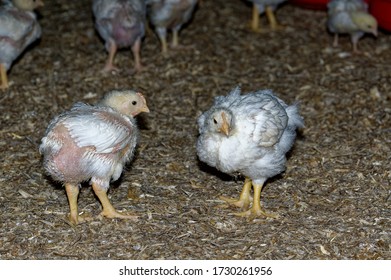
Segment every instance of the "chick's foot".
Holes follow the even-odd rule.
[[[107,218],[113,218],[128,219],[136,221],[138,218],[138,216],[136,215],[126,214],[120,213],[115,210],[114,211],[114,207],[113,209],[105,209],[99,214]]]
[[[220,199],[226,202],[231,205],[238,207],[243,210],[247,210],[249,208],[250,202],[250,192],[252,183],[250,179],[246,179],[241,193],[239,199],[234,199],[222,196],[221,195]]]
[[[233,214],[240,217],[246,217],[250,219],[254,219],[258,217],[267,217],[277,219],[279,216],[275,214],[265,212],[265,211],[260,208],[258,209],[254,207],[252,207],[252,208],[246,211],[238,213]]]
[[[247,217],[251,219],[261,216],[263,216],[273,218],[278,218],[278,216],[276,215],[265,212],[261,207],[260,204],[261,191],[263,187],[263,184],[257,184],[253,183],[254,194],[253,199],[253,203],[252,208],[244,212],[239,213],[235,214],[235,215],[243,217]],[[250,180],[246,180],[246,184],[248,181],[252,182]]]
[[[270,24],[270,29],[273,31],[277,31],[284,30],[285,28],[285,27],[279,24],[276,19],[272,8],[269,6],[267,6],[265,10],[266,15]]]
[[[93,182],[92,186],[94,191],[101,203],[103,208],[103,211],[99,214],[102,216],[109,218],[113,218],[130,219],[137,220],[138,217],[134,215],[127,215],[117,212],[110,202],[107,195],[106,190],[102,188],[97,184]]]

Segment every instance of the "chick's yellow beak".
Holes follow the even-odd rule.
[[[147,106],[146,100],[144,96],[139,92],[137,92],[137,93],[142,101],[143,101],[144,106],[142,107],[140,111],[142,112],[149,113],[150,111],[148,107]]]
[[[229,136],[230,130],[230,125],[228,121],[225,113],[223,112],[221,113],[222,119],[223,121],[221,126],[219,130],[219,131],[223,133],[227,136]]]

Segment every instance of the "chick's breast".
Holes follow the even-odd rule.
[[[111,177],[114,181],[119,178],[124,164],[131,159],[137,141],[138,133],[134,120],[115,111],[108,107],[95,107],[83,104],[77,104],[69,111],[59,116],[50,124],[40,147],[40,151],[44,156],[44,164],[45,168],[56,180],[74,183],[79,183],[90,179],[99,180],[107,187]]]

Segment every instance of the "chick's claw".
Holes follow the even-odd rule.
[[[88,222],[92,221],[94,219],[89,214],[85,213],[78,213],[75,215],[74,213],[70,213],[69,215],[68,213],[68,219],[71,224],[75,226],[81,223]]]
[[[239,198],[238,200],[222,196],[220,199],[227,202],[229,204],[238,207],[243,210],[247,210],[249,207],[251,199],[250,192],[252,184],[252,182],[250,179],[246,179],[246,180]]]
[[[118,212],[113,208],[113,209],[106,209],[101,212],[100,215],[105,217],[108,218],[112,218],[127,219],[137,221],[139,217],[140,216],[128,214],[125,214]]]
[[[246,217],[250,219],[250,220],[254,219],[258,217],[266,217],[276,219],[279,217],[277,214],[268,213],[263,210],[260,208],[252,207],[252,208],[246,211],[238,213],[234,213],[234,215],[241,217]]]
[[[234,206],[239,208],[243,210],[247,210],[248,209],[250,204],[250,200],[238,199],[231,198],[222,196],[221,196],[218,198],[226,202],[231,206]]]

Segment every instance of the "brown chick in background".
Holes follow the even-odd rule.
[[[98,32],[105,42],[105,47],[108,53],[108,59],[102,71],[108,72],[114,70],[118,70],[114,65],[114,58],[118,48],[124,48],[131,47],[134,58],[135,64],[134,68],[136,72],[141,71],[141,41],[145,34],[146,8],[145,0],[94,0],[92,8],[95,19],[95,26]]]
[[[70,222],[77,225],[80,221],[77,202],[81,182],[89,181],[103,208],[101,215],[110,218],[136,219],[136,216],[118,213],[111,204],[107,196],[110,180],[115,181],[120,177],[124,165],[132,159],[138,138],[138,129],[134,117],[141,112],[149,112],[145,99],[142,94],[132,90],[114,90],[105,95],[101,102],[94,106],[81,103],[77,103],[69,110],[59,115],[51,121],[42,140],[39,150],[43,157],[43,164],[46,171],[57,181],[62,182],[65,186],[70,208]]]
[[[0,89],[7,89],[9,86],[7,72],[10,68],[13,62],[26,48],[29,45],[41,36],[41,28],[33,11],[35,9],[44,5],[41,0],[13,0],[5,3],[0,8]]]
[[[192,16],[196,6],[198,0],[147,0],[147,10],[148,16],[152,25],[153,25],[162,45],[162,52],[165,53],[167,52],[167,30],[171,30],[173,35],[172,40],[172,46],[176,48],[179,44],[178,33],[182,26],[190,20]]]

